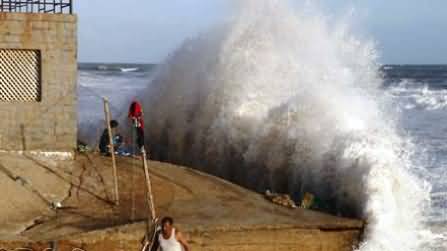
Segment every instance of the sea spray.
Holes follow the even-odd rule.
[[[413,151],[411,144],[399,131],[388,107],[390,103],[379,88],[382,82],[377,72],[376,55],[373,44],[359,40],[350,33],[346,24],[330,24],[318,13],[295,12],[282,1],[254,1],[240,1],[239,12],[232,22],[213,31],[187,41],[159,68],[156,76],[140,99],[144,105],[146,122],[147,143],[154,158],[191,166],[220,176],[259,191],[270,189],[279,192],[288,192],[299,200],[304,192],[313,192],[322,202],[324,210],[341,215],[363,217],[367,222],[364,241],[358,249],[366,251],[424,250],[429,244],[431,235],[425,230],[423,211],[428,205],[430,187],[425,185],[419,176],[413,174],[414,167],[409,159]]]

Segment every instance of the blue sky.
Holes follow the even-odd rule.
[[[231,0],[128,0],[124,1],[106,0],[75,1],[75,10],[79,17],[79,62],[160,62],[184,40],[206,30],[212,26],[224,20],[231,12]],[[414,64],[421,63],[430,64],[447,63],[447,1],[443,0],[343,0],[316,0],[324,13],[330,16],[341,16],[353,9],[355,10],[353,20],[358,23],[354,27],[361,33],[376,42],[381,55],[380,63]],[[294,2],[304,2],[299,0],[290,0]]]

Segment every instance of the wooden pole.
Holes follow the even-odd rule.
[[[105,122],[107,127],[109,139],[109,150],[111,154],[112,159],[112,163],[114,180],[115,203],[115,205],[119,205],[119,197],[118,182],[117,171],[115,153],[113,142],[113,138],[111,126],[110,124],[111,118],[109,106],[109,102],[107,98],[103,97],[104,105],[105,118]]]
[[[143,146],[142,151],[143,164],[145,176],[147,188],[147,195],[146,197],[150,212],[149,211],[148,223],[150,223],[154,220],[156,219],[156,215],[154,203],[153,199],[152,188],[149,172],[147,158],[147,154],[144,147]]]
[[[154,248],[155,241],[157,237],[158,220],[156,217],[155,207],[153,197],[152,190],[152,186],[150,178],[148,165],[147,158],[147,154],[143,146],[141,150],[142,153],[143,163],[146,182],[147,188],[147,195],[146,197],[149,209],[147,221],[147,229],[144,240],[143,244],[142,251],[152,251]]]

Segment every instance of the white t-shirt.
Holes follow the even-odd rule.
[[[162,233],[159,234],[158,238],[160,246],[162,251],[183,251],[182,245],[180,243],[176,238],[175,232],[175,228],[173,228],[172,231],[170,238],[166,239],[164,238]]]

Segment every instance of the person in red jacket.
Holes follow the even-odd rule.
[[[132,127],[135,128],[136,136],[136,144],[139,150],[141,151],[141,150],[144,146],[144,129],[143,110],[141,104],[137,101],[133,101],[130,106],[128,114],[128,117],[132,124]]]

